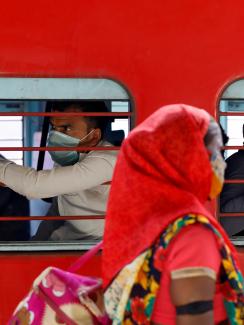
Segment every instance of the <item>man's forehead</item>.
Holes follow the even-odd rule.
[[[51,117],[50,119],[50,123],[62,123],[67,124],[73,122],[74,118],[70,117],[63,117],[59,116],[61,117]]]
[[[51,117],[50,120],[51,123],[62,122],[73,123],[78,120],[77,119],[77,118],[81,120],[85,120],[84,119],[81,115],[80,117],[75,116],[77,117],[67,116],[69,117],[63,116],[58,116],[56,117]],[[53,112],[62,113],[82,112],[82,110],[76,106],[71,104],[71,105],[61,110],[56,109],[52,110]]]
[[[65,112],[82,112],[82,108],[80,107],[75,106],[77,105],[71,104],[68,106],[66,106],[66,107],[59,110],[58,105],[56,107],[58,108],[56,109],[51,110],[54,112],[62,112],[60,111]]]
[[[81,116],[79,117],[75,116],[77,117],[72,116],[68,117],[64,116],[54,116],[56,117],[51,117],[50,119],[50,123],[55,124],[59,123],[66,124],[73,124],[79,122],[85,122],[85,119]]]

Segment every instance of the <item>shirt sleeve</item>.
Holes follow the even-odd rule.
[[[172,280],[173,279],[202,276],[208,276],[215,280],[220,267],[221,259],[215,236],[212,231],[199,224],[198,224],[188,226],[179,233],[172,244],[171,249],[169,249],[168,262],[168,269]]]
[[[44,198],[73,193],[92,188],[106,182],[111,181],[115,162],[115,155],[101,155],[96,153],[87,156],[86,158],[72,166],[61,167],[57,167],[50,170],[45,170],[37,171],[34,169],[20,166],[6,159],[0,159],[0,181],[13,190],[29,198]]]

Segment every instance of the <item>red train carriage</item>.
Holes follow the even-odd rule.
[[[58,2],[44,0],[40,3],[27,0],[23,2],[5,2],[1,4],[0,97],[0,152],[18,163],[36,167],[39,152],[45,150],[41,137],[46,131],[43,116],[51,116],[45,104],[50,100],[105,100],[110,108],[108,115],[114,119],[114,130],[122,129],[126,133],[131,128],[143,120],[161,105],[181,102],[204,108],[219,119],[229,138],[225,151],[226,158],[235,151],[243,149],[242,128],[244,120],[244,49],[242,40],[244,35],[243,2],[238,0],[234,3],[226,0],[212,2],[187,0],[175,1],[103,1],[94,0],[85,2],[74,0],[68,3],[62,0]],[[0,324],[4,324],[15,306],[28,290],[32,281],[46,266],[53,265],[65,268],[83,252],[92,246],[93,242],[89,241],[57,242],[35,242],[21,238],[12,237],[0,241]],[[0,218],[2,230],[4,222],[8,222],[7,230],[14,223],[31,226],[29,230],[33,235],[38,220],[44,219],[45,201],[29,202],[30,215],[5,215]],[[218,204],[210,207],[218,216],[232,237],[241,230],[244,211],[233,211],[223,212]],[[96,256],[82,271],[96,275],[100,275],[100,257]],[[238,249],[244,271],[244,257],[242,250],[244,238],[240,235],[232,238]],[[226,180],[237,186],[244,183],[244,179]],[[40,153],[39,168],[43,165]]]

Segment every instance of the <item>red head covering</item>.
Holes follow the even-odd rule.
[[[182,104],[162,107],[132,131],[123,143],[118,159],[114,174],[108,205],[104,237],[103,268],[104,286],[106,287],[120,270],[154,242],[156,238],[168,224],[178,217],[191,213],[202,214],[211,219],[215,226],[218,224],[205,208],[204,204],[208,197],[211,185],[212,172],[208,154],[204,144],[204,137],[207,131],[210,120],[210,116],[206,111]]]

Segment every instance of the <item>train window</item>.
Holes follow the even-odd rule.
[[[233,83],[226,88],[221,97],[219,104],[219,121],[222,128],[224,144],[223,154],[227,164],[225,178],[225,182],[219,201],[220,222],[223,226],[235,244],[243,244],[244,238],[244,155],[244,78]]]
[[[6,187],[0,185],[0,251],[19,250],[27,251],[36,250],[78,250],[89,247],[101,237],[103,229],[106,204],[114,165],[120,145],[132,127],[134,114],[132,104],[128,93],[122,86],[111,80],[105,79],[57,78],[0,78],[0,169],[6,167],[6,171],[0,180],[1,185],[5,182]],[[9,164],[10,160],[16,164]],[[77,151],[69,147],[75,147]]]

